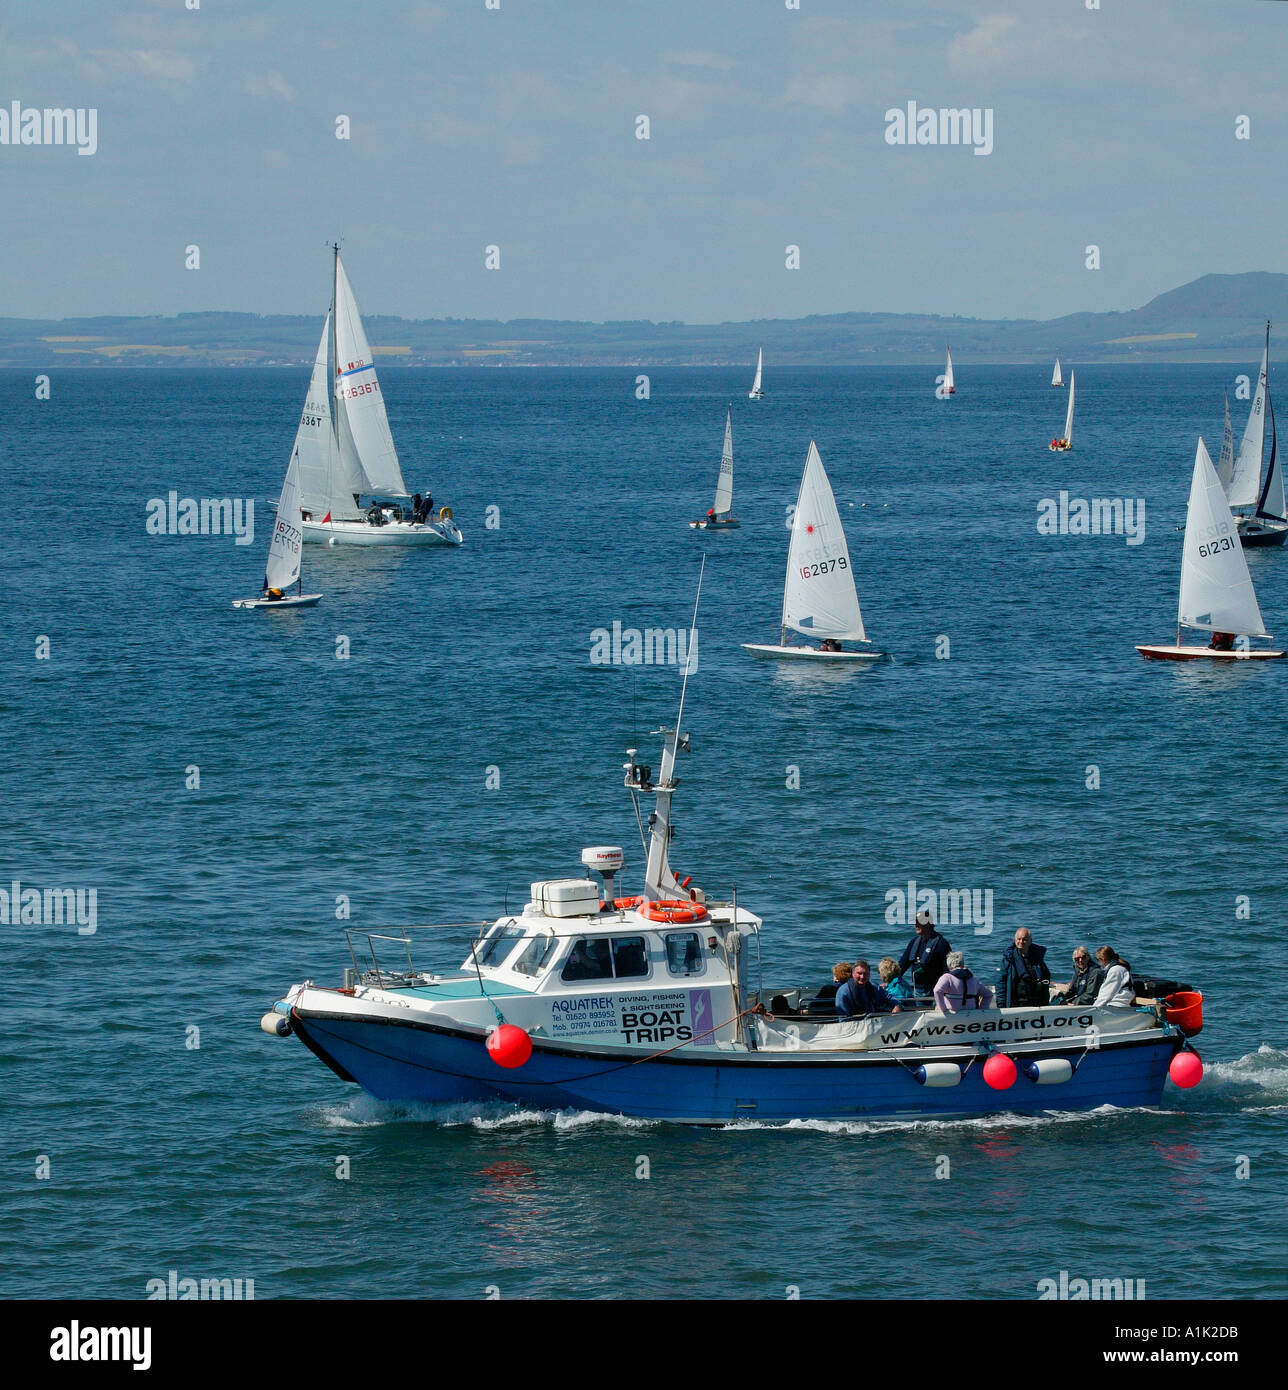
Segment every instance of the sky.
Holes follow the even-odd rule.
[[[729,321],[861,310],[1036,318],[1131,307],[1208,272],[1282,270],[1288,193],[1288,5],[1259,0],[986,0],[702,0],[492,0],[259,0],[0,0],[0,106],[95,109],[98,149],[87,157],[66,146],[0,144],[0,316],[48,318],[218,310],[317,315],[330,299],[329,241],[338,237],[364,313],[440,318]],[[888,143],[886,112],[908,104],[991,111],[992,148]],[[1086,268],[1087,246],[1099,247],[1100,269]],[[787,269],[787,246],[799,246],[799,269]],[[336,139],[338,117],[349,117],[350,138]],[[486,268],[487,247],[499,247],[499,268]]]

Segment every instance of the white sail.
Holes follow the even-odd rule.
[[[731,511],[733,482],[733,462],[731,420],[731,411],[727,416],[723,449],[713,508],[719,518]]]
[[[369,491],[367,481],[359,470],[343,470],[338,454],[332,419],[329,386],[328,357],[331,317],[327,314],[294,445],[299,461],[299,481],[302,508],[320,520],[330,513],[334,519],[354,519],[361,515],[353,500],[353,494]]]
[[[1245,430],[1226,492],[1230,508],[1256,506],[1260,492],[1265,420],[1265,400],[1267,384],[1267,367],[1268,345],[1263,357],[1256,391]]]
[[[1288,514],[1285,509],[1285,494],[1282,463],[1277,451],[1277,442],[1273,409],[1267,386],[1266,403],[1271,436],[1270,459],[1265,480],[1257,510],[1258,515],[1268,519],[1288,520]]]
[[[1060,360],[1057,358],[1055,364],[1051,381],[1052,387],[1062,386],[1063,382],[1061,366]]]
[[[293,450],[276,511],[266,566],[264,585],[265,590],[275,589],[283,592],[295,585],[300,576],[303,529],[301,510],[300,452],[298,444]]]
[[[1069,392],[1065,426],[1062,438],[1066,444],[1072,446],[1072,429],[1074,410],[1074,404],[1076,373],[1071,373],[1069,385]]]
[[[1227,493],[1233,472],[1234,451],[1233,446],[1233,432],[1228,397],[1228,393],[1225,398],[1225,420],[1221,451],[1217,467],[1218,477]]]
[[[336,369],[335,392],[337,412],[344,417],[338,432],[342,454],[346,445],[345,424],[358,462],[372,493],[387,497],[405,497],[409,495],[403,480],[371,354],[352,289],[337,253],[336,262]]]
[[[763,347],[758,352],[758,360],[753,383],[749,395],[749,399],[759,398],[762,394]]]
[[[811,637],[840,640],[866,640],[849,553],[833,493],[815,443],[811,440],[793,521],[782,612],[782,626]]]
[[[953,368],[950,350],[946,349],[946,363],[943,388],[945,395],[955,391]]]
[[[1205,446],[1200,437],[1192,479],[1184,541],[1178,612],[1178,623],[1189,628],[1253,636],[1267,636],[1233,516]]]

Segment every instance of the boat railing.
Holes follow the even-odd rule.
[[[346,985],[361,984],[382,988],[403,987],[417,983],[433,973],[416,965],[412,955],[413,939],[410,932],[468,931],[473,942],[491,923],[472,921],[452,923],[414,924],[368,932],[346,927],[345,934],[352,963],[352,972],[346,971]],[[414,943],[419,947],[424,945],[424,937]],[[386,963],[380,963],[382,953]]]

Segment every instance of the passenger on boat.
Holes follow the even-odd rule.
[[[838,962],[832,969],[832,982],[821,987],[805,1007],[805,1013],[809,1015],[819,1015],[834,1016],[836,1011],[835,1006],[835,997],[839,989],[851,979],[852,967],[849,962]]]
[[[837,1015],[842,1018],[856,1017],[874,1013],[900,1013],[900,1007],[889,993],[879,986],[870,983],[870,968],[867,961],[860,959],[854,963],[851,979],[837,991],[835,1002]]]
[[[842,649],[840,642],[834,639],[825,639],[820,642],[820,646],[819,650],[825,652],[840,652]]]
[[[612,978],[612,971],[607,940],[602,939],[582,939],[575,944],[561,973],[563,981],[573,981]]]
[[[980,982],[965,965],[964,953],[955,950],[947,955],[947,969],[935,986],[934,996],[937,1009],[942,1013],[954,1013],[971,1008],[989,1008],[994,1000],[994,990],[989,986]]]
[[[707,520],[710,522],[716,520],[716,513],[714,508],[709,508],[707,515]]]
[[[896,1001],[900,1002],[912,998],[912,991],[908,983],[899,976],[898,962],[894,958],[886,956],[878,962],[878,972],[881,985]]]
[[[915,921],[915,934],[905,948],[898,962],[898,973],[900,979],[912,969],[912,987],[917,994],[929,996],[946,968],[946,958],[952,947],[946,938],[936,932],[930,913],[924,910],[917,913]]]
[[[1045,948],[1034,943],[1028,928],[1022,927],[1016,931],[1013,943],[1004,950],[997,998],[999,1008],[1043,1006],[1049,1002],[1050,973],[1045,963]]]
[[[1213,632],[1212,640],[1208,648],[1212,650],[1225,652],[1234,650],[1235,634],[1220,632]]]
[[[1104,979],[1093,1002],[1097,1006],[1132,1007],[1135,996],[1130,977],[1130,963],[1118,956],[1111,947],[1103,946],[1096,951],[1096,958],[1104,968]]]
[[[265,589],[265,599],[272,602],[281,601],[284,597],[284,593],[280,588],[270,588]]]
[[[1066,988],[1051,996],[1051,1002],[1089,1004],[1094,1002],[1104,980],[1105,970],[1095,963],[1086,947],[1080,945],[1072,953],[1074,976]]]

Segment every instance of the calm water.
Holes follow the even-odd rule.
[[[1197,431],[1217,454],[1226,367],[1079,368],[1075,453],[1049,454],[1066,403],[1044,369],[960,365],[957,397],[935,402],[932,370],[771,371],[764,401],[746,401],[747,371],[660,371],[649,402],[634,399],[635,371],[385,372],[384,388],[407,481],[455,508],[466,547],[404,555],[307,548],[304,580],[326,596],[318,610],[274,615],[235,613],[228,600],[258,591],[269,525],[306,383],[306,372],[56,372],[50,402],[34,400],[32,373],[0,373],[0,471],[10,519],[1,555],[3,644],[0,883],[97,889],[97,930],[5,926],[9,980],[0,1038],[7,1156],[0,1294],[141,1297],[154,1276],[254,1278],[256,1297],[549,1296],[934,1296],[1031,1298],[1047,1276],[1145,1278],[1149,1298],[1281,1296],[1284,1218],[1277,1180],[1288,1091],[1288,1039],[1258,996],[1283,997],[1286,669],[1186,670],[1144,663],[1131,646],[1173,635],[1180,536]],[[1075,942],[1112,943],[1140,969],[1192,980],[1206,991],[1205,1084],[1159,1110],[1038,1120],[695,1131],[593,1116],[490,1110],[402,1112],[362,1098],[297,1045],[261,1034],[258,1016],[295,979],[335,980],[346,957],[337,894],[360,926],[486,918],[523,899],[531,879],[575,873],[582,845],[618,842],[642,862],[620,771],[624,750],[675,713],[675,672],[591,666],[592,628],[685,626],[703,553],[708,558],[674,861],[711,891],[731,888],[765,918],[766,983],[817,982],[840,956],[897,954],[908,932],[885,921],[886,892],[907,882],[994,890],[993,933],[947,932],[984,974],[1022,922],[1062,968]],[[817,441],[846,523],[869,635],[896,660],[869,673],[801,671],[753,661],[737,644],[776,636],[790,506],[811,435]],[[256,541],[148,536],[144,506],[169,493],[256,499]],[[1146,498],[1146,542],[1037,534],[1037,499],[1072,495]],[[711,504],[727,401],[733,407],[738,533],[702,536],[683,524]],[[1288,554],[1254,552],[1250,562],[1268,627],[1288,637]],[[837,1238],[857,1223],[881,1233],[879,1261],[836,1260]],[[433,964],[458,964],[461,942],[448,933]],[[939,1264],[946,1215],[960,1236]]]

